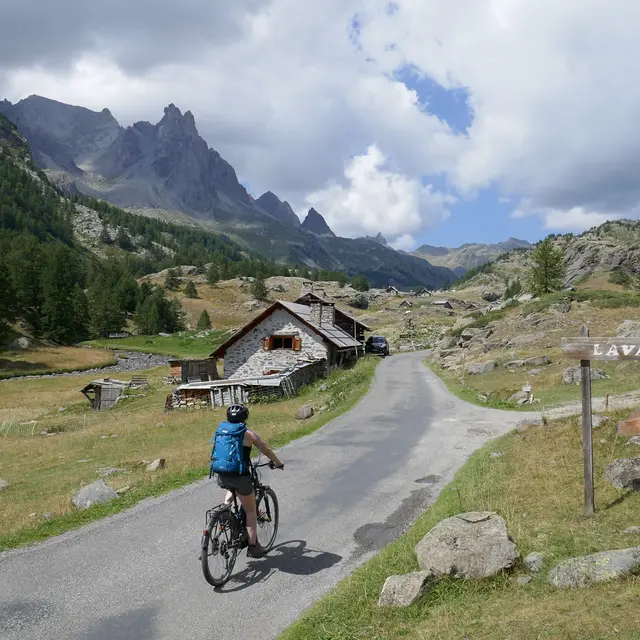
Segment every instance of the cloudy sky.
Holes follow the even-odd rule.
[[[513,236],[533,240],[555,231],[579,231],[614,217],[638,217],[640,136],[640,4],[635,0],[328,0],[181,0],[180,4],[166,0],[57,0],[4,0],[0,44],[0,97],[16,101],[33,93],[99,110],[107,106],[123,126],[140,119],[158,122],[168,102],[194,113],[200,134],[235,167],[241,180],[256,197],[269,188],[301,213],[313,205],[340,235],[384,234],[399,248],[410,249],[420,242],[452,246],[471,241],[497,241]]]

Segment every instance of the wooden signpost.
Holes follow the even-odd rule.
[[[592,425],[591,367],[590,360],[640,360],[640,339],[611,337],[589,338],[589,329],[583,325],[580,331],[580,336],[575,338],[562,338],[563,354],[580,360],[581,370],[583,446],[584,456],[584,503],[585,515],[593,515],[595,508],[594,499]]]

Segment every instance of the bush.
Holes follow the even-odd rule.
[[[201,331],[211,329],[212,328],[210,317],[207,311],[203,310],[200,315],[196,326],[196,330]]]
[[[370,289],[370,285],[366,277],[362,276],[355,276],[352,280],[351,287],[357,291],[364,292],[368,291]]]
[[[193,299],[198,297],[198,295],[197,290],[193,281],[189,280],[185,286],[184,293],[186,297],[191,298]]]
[[[358,294],[354,299],[354,300],[349,303],[351,307],[363,310],[367,310],[369,306],[369,302],[366,296],[362,294]]]

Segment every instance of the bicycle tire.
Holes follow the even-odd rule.
[[[277,535],[279,523],[279,506],[276,494],[270,487],[261,491],[256,503],[257,523],[257,536],[261,546],[267,551],[272,548]],[[274,524],[273,532],[270,539],[267,544],[263,544],[260,538],[260,507],[266,496],[268,497],[271,503],[270,514],[271,520]]]
[[[227,526],[231,536],[231,543],[235,544],[237,540],[238,523],[236,518],[229,509],[224,509],[215,513],[210,519],[203,536],[201,554],[201,562],[203,574],[207,582],[213,586],[218,587],[223,586],[230,579],[238,553],[238,547],[227,545],[225,552],[230,555],[226,559],[226,570],[221,578],[215,578],[211,573],[209,565],[209,547],[212,542],[212,533],[217,524],[221,524],[223,527]]]

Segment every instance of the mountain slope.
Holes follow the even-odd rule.
[[[307,215],[302,223],[301,228],[307,231],[317,235],[323,236],[336,237],[334,233],[326,222],[323,216],[317,212],[313,207],[308,211]]]
[[[422,245],[411,254],[424,259],[434,265],[445,266],[459,273],[485,264],[494,260],[500,255],[517,248],[531,248],[531,244],[527,241],[511,238],[506,241],[495,244],[484,244],[468,243],[456,248],[437,247],[428,245]]]
[[[204,228],[222,233],[270,260],[291,262],[350,274],[367,273],[374,285],[385,286],[391,282],[403,286],[423,285],[434,288],[448,284],[456,277],[451,270],[423,262],[419,267],[416,259],[388,248],[372,240],[355,240],[335,237],[317,211],[306,224],[301,224],[289,206],[269,191],[256,201],[239,182],[234,169],[200,137],[192,114],[188,111],[183,114],[173,103],[165,108],[163,118],[155,125],[140,121],[126,128],[120,126],[107,109],[99,112],[60,103],[37,96],[31,96],[13,105],[6,101],[0,103],[0,110],[16,122],[20,131],[32,145],[34,161],[66,193],[78,193],[104,200],[135,213],[184,222],[186,216]]]

